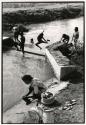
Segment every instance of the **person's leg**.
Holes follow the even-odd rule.
[[[41,103],[41,93],[39,93],[37,94],[32,95],[34,96],[34,99],[38,99],[37,104],[35,105],[39,106],[37,105]]]
[[[38,45],[42,43],[39,42],[38,41],[35,45],[41,49],[43,49]]]
[[[20,51],[22,49],[21,45],[21,41],[19,45],[20,47]]]
[[[17,50],[19,50],[18,46],[17,37],[14,37],[14,46],[15,46]]]
[[[42,41],[39,43],[49,43],[46,41],[41,39],[40,41]]]
[[[24,56],[24,45],[22,45],[22,52]]]
[[[17,42],[14,42],[14,46],[15,46],[17,50],[19,50]]]
[[[26,105],[30,104],[32,102],[31,99],[34,99],[33,96],[23,96],[23,98],[22,98],[26,103]]]

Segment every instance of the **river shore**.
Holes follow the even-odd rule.
[[[7,30],[9,30],[16,24],[22,24],[26,25],[35,23],[46,22],[56,20],[69,19],[76,18],[82,16],[84,16],[84,12],[83,3],[57,3],[51,2],[53,3],[36,3],[31,5],[30,3],[26,3],[25,6],[21,4],[16,3],[12,3],[8,4],[3,3],[3,23],[2,21],[3,26],[2,29],[3,27],[3,32]]]

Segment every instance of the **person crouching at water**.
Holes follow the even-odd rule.
[[[20,46],[20,50],[21,50],[24,56],[24,51],[25,39],[23,32],[22,31],[21,36],[20,40],[21,38]]]
[[[44,43],[48,43],[47,40],[45,40],[43,36],[44,34],[43,33],[44,31],[38,35],[37,39],[38,41],[35,45],[41,49],[42,49],[39,45],[39,44]]]
[[[68,44],[69,43],[69,39],[70,39],[69,35],[65,34],[63,34],[60,41]]]
[[[46,92],[46,88],[44,84],[39,80],[35,78],[34,78],[30,75],[24,75],[22,78],[22,79],[25,83],[25,84],[29,85],[29,91],[25,96],[24,95],[22,99],[26,102],[26,106],[27,105],[31,103],[31,99],[34,99],[32,100],[37,99],[38,99],[38,102],[42,101],[41,100],[41,92],[42,94],[45,90]],[[31,92],[32,94],[30,97]]]

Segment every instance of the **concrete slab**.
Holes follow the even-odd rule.
[[[68,75],[68,74],[77,69],[77,66],[75,65],[66,65],[66,67],[63,63],[63,65],[61,64],[60,66],[59,62],[58,64],[54,57],[50,54],[50,53],[46,48],[46,56],[48,59],[48,61],[51,66],[53,70],[55,75],[59,81],[61,80]]]
[[[35,46],[33,46],[29,44],[27,45],[25,45],[25,52],[28,53],[35,54],[33,55],[45,56],[45,52],[44,49],[41,50],[34,45]],[[31,46],[32,46],[32,47],[31,48]]]

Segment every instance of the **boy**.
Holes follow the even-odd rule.
[[[23,99],[26,103],[27,106],[31,101],[30,98],[34,99],[38,99],[38,102],[42,101],[41,100],[41,93],[47,90],[46,89],[46,88],[42,82],[35,78],[34,78],[30,75],[24,75],[22,78],[22,79],[25,83],[25,84],[29,85],[29,91],[24,97],[23,95]],[[31,94],[32,92],[32,96],[29,96],[29,94]]]
[[[41,49],[42,49],[39,45],[39,44],[44,43],[49,43],[44,39],[43,35],[45,35],[43,33],[44,31],[38,35],[37,39],[38,41],[35,45]]]

